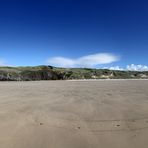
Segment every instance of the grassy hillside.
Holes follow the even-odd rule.
[[[144,72],[126,71],[119,71],[104,69],[98,69],[80,68],[59,68],[50,66],[46,66],[42,65],[44,66],[26,67],[0,67],[0,80],[3,81],[22,81],[41,80],[50,80],[77,79],[147,79],[148,77],[148,72]]]

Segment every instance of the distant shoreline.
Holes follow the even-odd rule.
[[[67,81],[117,81],[124,80],[122,81],[127,80],[148,80],[148,79],[76,79],[74,80],[64,80]]]
[[[0,83],[4,83],[8,82],[9,83],[14,83],[12,82],[16,83],[14,82],[19,83],[20,82],[21,83],[26,82],[27,83],[32,82],[36,83],[37,82],[58,82],[56,81],[62,82],[66,82],[64,81],[71,82],[88,82],[93,81],[91,82],[95,81],[93,82],[102,81],[146,81],[144,80],[148,81],[148,79],[74,79],[76,80],[72,79],[74,80],[38,80],[32,81],[34,80],[26,81],[0,81]]]

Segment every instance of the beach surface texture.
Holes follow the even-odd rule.
[[[94,80],[92,81],[52,81],[4,82],[0,82],[0,148],[147,148],[148,146],[148,80]]]

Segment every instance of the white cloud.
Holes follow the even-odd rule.
[[[4,59],[0,59],[0,66],[6,66],[6,61]]]
[[[49,58],[47,61],[48,64],[61,67],[73,67],[75,64],[74,60],[68,58],[60,57],[52,57],[54,58]]]
[[[96,67],[98,65],[102,64],[106,64],[118,61],[119,60],[120,60],[119,56],[113,54],[107,53],[96,53],[98,54],[94,54],[80,57],[80,58],[73,59],[62,57],[57,57],[49,58],[47,61],[48,64],[50,65],[62,67]]]
[[[123,71],[121,70],[128,71],[148,71],[148,66],[139,64],[140,65],[130,64],[132,65],[127,65],[127,66],[123,68],[119,66],[105,67],[103,69],[115,70],[119,70]]]
[[[120,71],[124,70],[124,69],[118,66],[116,66],[108,68],[111,70],[122,70]]]
[[[132,65],[127,65],[126,69],[130,71],[148,71],[148,66],[144,65],[139,64],[141,65],[130,64]]]

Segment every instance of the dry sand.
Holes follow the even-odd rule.
[[[0,85],[0,148],[147,148],[148,146],[148,81],[144,80],[128,80],[124,81],[51,81],[29,82],[1,82]]]

